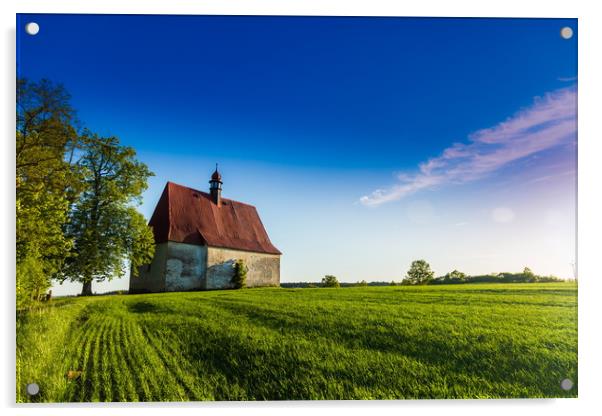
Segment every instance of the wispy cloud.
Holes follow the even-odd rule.
[[[568,176],[573,176],[577,173],[576,172],[575,170],[570,170],[562,172],[556,174],[546,175],[535,178],[527,182],[528,183],[533,183],[542,182],[561,177]]]
[[[577,81],[577,76],[572,76],[574,77],[557,77],[558,81],[565,82],[572,82]]]
[[[574,139],[577,127],[576,116],[576,88],[573,86],[548,93],[542,97],[536,97],[532,105],[518,112],[506,120],[490,128],[479,130],[471,134],[466,143],[455,143],[446,149],[438,156],[427,160],[419,165],[417,171],[410,173],[402,173],[397,176],[399,182],[386,189],[378,189],[371,193],[360,198],[360,202],[367,206],[377,206],[387,202],[398,200],[417,191],[451,183],[463,183],[477,180],[513,162]]]

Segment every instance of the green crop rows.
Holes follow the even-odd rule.
[[[577,396],[577,287],[575,283],[485,284],[408,287],[364,287],[337,289],[288,289],[276,288],[141,295],[122,295],[56,299],[40,309],[17,316],[17,401],[147,401],[447,398],[564,397]],[[37,382],[41,389],[39,396],[29,397],[24,390],[28,382]],[[561,390],[560,383],[565,377],[576,383],[570,391]]]

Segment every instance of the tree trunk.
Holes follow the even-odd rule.
[[[84,296],[90,296],[93,294],[92,291],[92,280],[88,280],[84,281],[81,295]]]

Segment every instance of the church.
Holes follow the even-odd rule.
[[[204,192],[170,182],[166,184],[149,223],[153,230],[155,242],[155,253],[151,264],[140,267],[138,277],[130,276],[129,293],[140,293],[197,290],[228,289],[233,287],[234,263],[241,258],[248,269],[246,287],[271,286],[280,286],[280,252],[271,242],[255,207],[251,205],[222,197],[222,178],[216,167],[210,181],[209,193]]]

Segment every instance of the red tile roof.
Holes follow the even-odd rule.
[[[222,198],[222,203],[220,207],[213,203],[209,194],[168,181],[149,223],[153,230],[156,244],[169,241],[234,249],[263,253],[282,254],[271,242],[254,206],[228,199]]]

